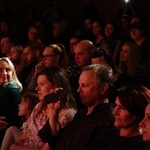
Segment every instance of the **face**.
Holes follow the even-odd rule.
[[[103,64],[101,63],[107,64],[107,63],[102,55],[101,57],[93,58],[91,60],[93,65],[94,64]]]
[[[6,61],[1,60],[0,63],[0,84],[3,84],[9,82],[12,78],[12,71],[9,65]]]
[[[143,120],[141,121],[139,125],[142,129],[143,140],[146,141],[150,141],[150,104],[148,104],[145,110],[145,116]]]
[[[123,45],[121,50],[120,53],[120,61],[123,62],[128,62],[129,60],[130,49],[129,48],[127,45]]]
[[[142,31],[138,29],[133,29],[130,31],[130,35],[133,40],[137,40],[141,38],[143,35]]]
[[[3,54],[6,54],[10,52],[11,43],[10,42],[9,38],[5,37],[1,39],[1,50]]]
[[[38,36],[38,31],[34,28],[30,28],[28,32],[28,39],[31,41],[36,41]]]
[[[121,29],[125,30],[126,29],[130,26],[130,24],[126,19],[122,18],[121,21]]]
[[[43,52],[43,59],[45,67],[52,66],[56,66],[58,63],[58,55],[56,55],[53,53],[53,49],[48,47],[46,47]]]
[[[79,41],[77,38],[71,38],[70,41],[70,52],[73,53],[74,53],[74,50]]]
[[[87,106],[95,106],[95,105],[97,102],[100,96],[100,92],[96,85],[96,77],[95,73],[91,70],[89,71],[83,71],[80,76],[79,81],[79,87],[77,91],[79,92],[82,103]]]
[[[55,27],[53,27],[52,32],[54,37],[57,37],[59,34],[59,30]]]
[[[28,108],[28,103],[26,101],[25,102],[23,98],[21,102],[18,106],[18,115],[21,116],[27,116],[29,111]]]
[[[87,50],[86,49],[85,45],[79,44],[77,45],[76,46],[74,51],[75,55],[75,61],[78,66],[79,67],[83,67],[90,64],[91,63],[90,60],[90,56]]]
[[[92,23],[91,19],[86,19],[85,22],[85,29],[88,30],[92,29]]]
[[[35,54],[31,51],[29,47],[25,47],[23,51],[23,56],[27,63],[32,64],[32,63],[35,59]]]
[[[100,35],[102,31],[101,30],[101,26],[98,24],[100,23],[94,22],[92,26],[92,30],[94,35]]]
[[[105,27],[105,36],[109,37],[110,36],[114,33],[114,28],[112,24],[108,23]]]
[[[0,25],[1,30],[4,32],[6,32],[8,29],[8,24],[4,21],[2,21]]]
[[[54,89],[54,85],[49,81],[45,75],[39,75],[37,81],[38,86],[36,88],[38,95],[40,100],[43,101],[44,100],[44,96],[48,94],[49,94],[51,89]]]
[[[127,129],[131,127],[136,123],[137,125],[138,121],[137,123],[137,117],[134,115],[133,115],[124,108],[124,107],[120,102],[117,96],[115,103],[115,108],[113,112],[113,114],[115,118],[115,120],[114,125],[119,128],[122,128]]]
[[[10,52],[10,60],[13,62],[18,62],[18,59],[19,61],[22,57],[22,55],[18,50],[13,47],[11,47]]]

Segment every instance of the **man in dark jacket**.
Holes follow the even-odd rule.
[[[109,142],[107,139],[110,134],[113,130],[114,128],[113,123],[113,119],[114,119],[112,114],[113,106],[109,103],[108,98],[112,88],[113,84],[113,78],[112,69],[106,65],[102,64],[100,65],[92,65],[84,67],[79,79],[79,86],[78,90],[82,103],[88,108],[78,111],[73,120],[66,128],[62,133],[63,134],[60,134],[60,130],[57,130],[57,125],[53,124],[47,125],[47,126],[49,130],[45,130],[44,127],[39,133],[40,137],[46,142],[49,142],[49,145],[51,149],[62,150],[79,150],[96,149],[101,146],[103,150],[104,149],[109,146]],[[50,131],[48,136],[46,141],[46,139],[45,134],[45,131]],[[53,132],[53,136],[51,131],[56,131],[55,133]]]

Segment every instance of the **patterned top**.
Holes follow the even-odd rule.
[[[38,103],[33,110],[30,117],[29,118],[27,122],[26,126],[28,126],[28,128],[24,128],[23,132],[26,133],[27,133],[27,138],[23,145],[23,146],[28,147],[43,147],[44,145],[44,144],[38,135],[39,130],[42,128],[48,119],[48,118],[44,110],[43,109],[42,113],[40,113],[37,115],[36,115],[40,107],[40,103]]]
[[[23,145],[23,146],[28,147],[36,147],[41,148],[43,147],[45,143],[43,143],[41,139],[38,135],[38,133],[43,127],[46,123],[48,120],[48,118],[45,111],[43,110],[41,114],[36,115],[40,107],[40,103],[38,103],[33,110],[30,117],[29,117],[28,121],[24,124],[23,128],[23,132],[27,134],[27,138]],[[59,120],[61,127],[62,128],[66,126],[73,118],[76,112],[76,110],[72,108],[64,108],[60,110],[59,115]]]

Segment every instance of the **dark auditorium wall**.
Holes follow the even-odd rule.
[[[24,13],[23,13],[28,5],[33,5],[36,10],[38,14],[41,14],[47,7],[50,0],[4,0],[7,4],[9,8],[19,20],[20,19],[23,17],[24,17]],[[94,0],[94,3],[97,8],[99,11],[101,17],[104,21],[111,20],[109,19],[113,20],[118,21],[118,10],[124,7],[124,0]],[[77,24],[78,25],[81,20],[81,16],[83,9],[83,4],[82,0],[57,0],[60,5],[66,16],[73,24]],[[150,9],[149,0],[131,0],[133,1],[133,5],[140,16],[145,20],[149,22],[150,14]]]

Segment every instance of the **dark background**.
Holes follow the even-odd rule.
[[[6,3],[8,7],[18,19],[20,19],[25,16],[23,16],[25,10],[28,5],[33,5],[37,12],[37,13],[41,14],[48,6],[49,2],[49,0],[5,0],[5,4]],[[105,21],[112,19],[117,21],[118,20],[118,16],[117,14],[118,10],[124,7],[124,0],[94,0],[94,4],[97,8],[99,11],[101,18]],[[81,15],[83,8],[83,1],[81,0],[57,0],[57,1],[60,5],[66,16],[69,20],[76,23],[81,19]],[[139,16],[141,16],[144,20],[148,21],[150,17],[150,1],[148,0],[132,0],[133,7],[134,7]]]

